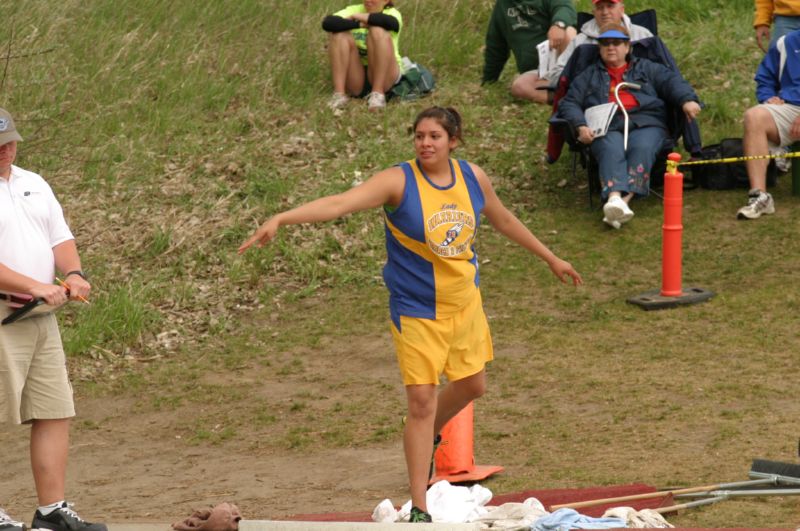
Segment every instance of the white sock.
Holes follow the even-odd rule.
[[[64,506],[64,500],[63,500],[44,506],[38,507],[38,511],[44,516],[48,515],[54,511]]]

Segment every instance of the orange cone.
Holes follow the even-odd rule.
[[[435,473],[430,482],[431,484],[441,480],[446,480],[451,483],[479,481],[504,470],[503,466],[487,465],[475,465],[473,449],[474,449],[473,438],[474,406],[471,402],[445,425],[441,432],[442,439],[440,445],[435,454]]]

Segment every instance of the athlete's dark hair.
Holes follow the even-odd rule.
[[[460,115],[454,108],[450,107],[445,108],[439,106],[435,106],[426,109],[418,114],[412,128],[412,132],[415,132],[419,123],[424,119],[430,118],[436,120],[448,134],[450,138],[455,138],[464,143],[463,135],[462,120]]]

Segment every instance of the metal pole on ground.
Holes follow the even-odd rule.
[[[637,305],[646,310],[664,309],[682,305],[694,304],[708,300],[714,293],[699,287],[682,288],[682,240],[683,174],[676,170],[682,157],[677,153],[672,153],[668,156],[667,169],[664,179],[664,221],[662,227],[662,286],[660,290],[653,290],[628,299],[629,303]]]

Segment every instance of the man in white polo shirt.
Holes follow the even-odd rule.
[[[44,312],[0,326],[0,422],[30,423],[30,458],[39,505],[33,517],[32,528],[58,530],[106,531],[106,525],[84,522],[65,501],[65,487],[70,418],[76,414],[57,322],[53,313]],[[48,184],[38,175],[15,166],[17,143],[22,140],[9,113],[0,108],[0,320],[10,315],[16,301],[37,297],[54,308],[70,299],[87,299],[91,288],[84,275],[74,238],[64,219],[61,207]],[[12,519],[0,508],[0,530],[25,530],[25,525]],[[60,271],[68,288],[54,284],[56,270]]]

